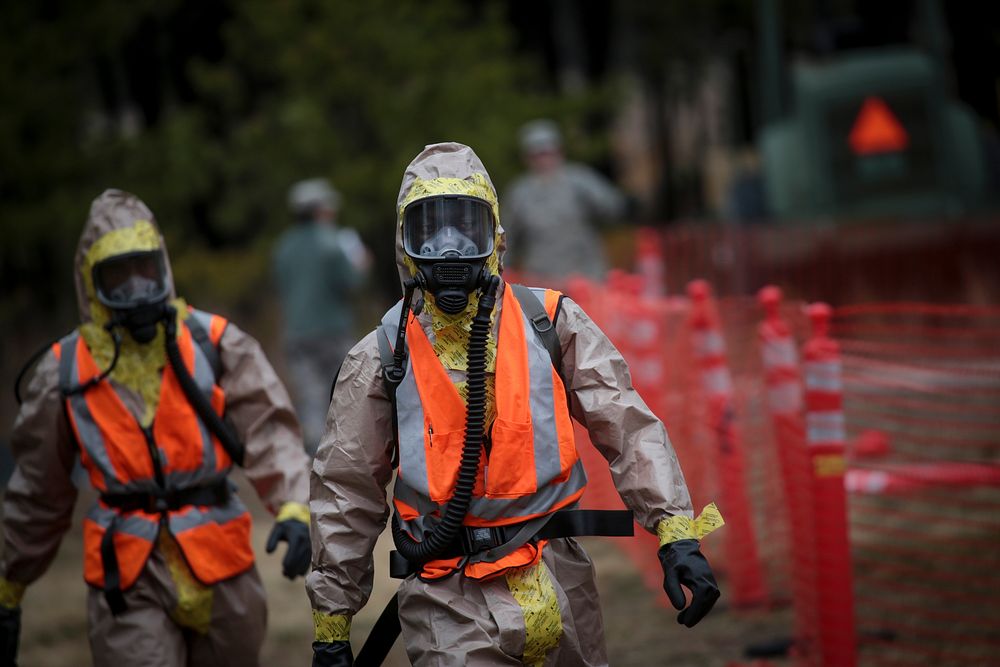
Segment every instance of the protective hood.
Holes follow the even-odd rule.
[[[75,262],[75,280],[80,318],[82,323],[93,322],[102,326],[110,319],[110,311],[96,299],[92,275],[93,267],[99,262],[110,257],[141,251],[160,250],[164,256],[167,282],[171,298],[175,297],[172,275],[165,245],[152,213],[148,207],[136,196],[120,190],[108,189],[93,201],[77,247]]]
[[[109,367],[114,354],[114,345],[111,337],[104,327],[111,320],[112,312],[98,300],[93,282],[93,269],[96,264],[108,258],[131,253],[160,250],[163,254],[166,286],[180,318],[187,316],[187,306],[175,297],[172,275],[165,245],[150,209],[136,196],[120,190],[108,189],[93,201],[78,244],[75,261],[75,280],[81,324],[80,332],[100,369]],[[123,331],[120,355],[111,375],[112,379],[136,392],[143,400],[145,413],[139,418],[145,425],[151,421],[159,399],[159,373],[165,364],[164,327],[160,324],[155,338],[147,344],[139,344]]]
[[[428,145],[411,161],[404,173],[397,201],[397,222],[395,255],[401,283],[413,277],[416,272],[415,266],[403,250],[403,212],[407,205],[422,198],[445,194],[463,195],[482,199],[490,205],[497,223],[493,253],[486,264],[494,272],[499,273],[502,266],[502,257],[505,246],[505,234],[501,224],[497,193],[483,163],[470,147],[453,141]]]

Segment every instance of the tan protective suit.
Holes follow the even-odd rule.
[[[607,665],[599,603],[591,561],[575,539],[550,540],[540,565],[482,583],[459,574],[427,583],[412,575],[399,588],[399,612],[407,654],[414,665],[497,665],[502,664]],[[341,370],[328,415],[327,429],[312,467],[311,490],[313,570],[306,579],[320,641],[347,638],[329,631],[335,620],[349,628],[349,620],[366,603],[372,588],[374,545],[389,516],[385,487],[391,479],[392,413],[384,386],[376,336],[374,331],[352,348]],[[616,487],[642,527],[655,533],[659,524],[672,516],[692,517],[690,497],[664,427],[633,389],[626,363],[605,335],[578,306],[566,298],[556,327],[562,351],[562,374],[571,393],[571,415],[588,429],[593,442],[609,462]],[[430,145],[408,166],[397,203],[406,202],[416,178],[426,183],[439,179],[472,179],[473,174],[489,175],[472,149],[455,143]],[[401,231],[397,229],[396,256],[402,278],[411,276],[402,252]],[[433,325],[426,307],[417,318],[430,337]],[[464,381],[464,373],[448,370],[454,382]],[[497,250],[503,252],[503,228],[499,228]],[[448,191],[456,191],[454,180],[445,180]],[[502,311],[504,295],[501,291],[496,308]]]
[[[187,665],[256,665],[266,626],[265,591],[255,568],[208,588],[197,582],[181,556],[176,543],[162,534],[136,584],[125,591],[126,613],[113,617],[101,591],[91,587],[88,597],[89,637],[95,665],[179,667]],[[71,476],[79,451],[66,417],[58,377],[58,362],[51,350],[42,358],[30,382],[10,439],[16,466],[4,498],[4,551],[0,567],[2,603],[14,607],[24,588],[45,573],[69,527],[77,493]],[[276,514],[287,503],[306,503],[308,459],[302,448],[301,434],[286,391],[257,342],[230,322],[218,343],[222,370],[219,383],[226,396],[226,413],[245,448],[244,473],[266,505]],[[107,190],[93,205],[77,250],[77,288],[82,326],[108,315],[95,300],[86,271],[88,249],[109,231],[130,226],[138,219],[155,223],[149,209],[133,195]],[[158,387],[163,361],[151,346],[163,346],[162,324],[161,331],[153,342],[140,347],[126,334],[120,365],[126,375],[113,374],[107,379],[125,396],[128,409],[141,421],[148,413],[149,401],[159,400],[144,388],[150,383],[143,380],[141,392],[130,388],[142,374],[151,372]],[[136,456],[150,456],[146,450]]]

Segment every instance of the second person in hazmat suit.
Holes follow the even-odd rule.
[[[392,537],[410,572],[398,589],[399,619],[407,653],[413,665],[605,665],[607,660],[592,563],[572,535],[601,533],[567,519],[586,486],[586,476],[576,450],[571,417],[586,426],[595,445],[608,460],[615,485],[641,525],[660,537],[665,589],[683,624],[694,626],[710,609],[720,595],[709,565],[700,552],[698,538],[722,521],[713,508],[695,521],[686,485],[664,427],[632,388],[626,363],[597,326],[569,299],[556,292],[511,286],[500,279],[504,235],[495,190],[482,163],[470,147],[455,143],[430,144],[406,167],[397,204],[396,256],[406,295],[348,355],[335,386],[326,432],[313,465],[310,506],[313,522],[313,570],[306,579],[315,621],[314,666],[351,665],[350,621],[366,602],[373,586],[373,548],[390,515],[385,490],[399,461],[393,497]],[[682,584],[694,594],[687,606]]]
[[[3,501],[4,551],[0,568],[0,664],[14,664],[20,624],[20,602],[26,587],[46,571],[70,525],[77,492],[72,473],[78,460],[98,496],[83,522],[84,577],[89,586],[87,607],[89,636],[94,664],[100,667],[257,666],[266,628],[266,601],[250,542],[251,518],[227,476],[237,464],[276,518],[267,551],[286,541],[283,573],[290,578],[304,574],[310,562],[308,527],[308,458],[302,448],[300,430],[286,392],[256,341],[224,318],[192,308],[175,296],[165,245],[149,208],[132,194],[110,189],[94,200],[76,252],[76,284],[82,324],[44,353],[28,386],[10,439],[16,464]]]

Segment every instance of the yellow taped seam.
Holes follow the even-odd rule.
[[[839,454],[816,455],[813,460],[814,468],[814,473],[816,477],[822,477],[843,476],[846,471],[846,466],[845,457]]]
[[[315,630],[315,641],[320,642],[350,641],[350,632],[352,617],[344,615],[331,615],[316,610],[312,611]]]
[[[9,609],[17,608],[20,604],[25,593],[26,588],[26,584],[10,581],[4,578],[0,577],[0,606]]]
[[[164,558],[175,586],[177,597],[177,604],[170,614],[173,620],[180,626],[189,628],[203,635],[209,633],[213,603],[213,590],[196,579],[185,559],[177,542],[165,529],[159,533],[158,547]]]
[[[524,618],[526,635],[522,661],[525,665],[538,666],[543,664],[547,653],[558,645],[563,632],[563,628],[558,600],[548,569],[541,562],[533,566],[506,573],[506,581],[514,599],[521,608]]]
[[[144,428],[152,423],[159,402],[161,385],[161,370],[166,364],[164,324],[157,324],[157,333],[150,343],[138,344],[128,334],[123,335],[119,358],[110,377],[136,392],[143,399],[144,413],[139,419]],[[113,356],[113,340],[102,324],[107,321],[108,315],[102,304],[94,300],[92,304],[92,315],[95,320],[81,325],[80,332],[98,367],[102,369],[109,367]],[[180,298],[170,301],[177,311],[177,325],[190,315],[186,302]]]
[[[686,539],[701,539],[726,523],[714,502],[704,507],[698,517],[693,520],[683,515],[677,515],[661,520],[657,526],[657,534],[660,546],[673,542]]]
[[[305,504],[294,502],[286,502],[280,508],[275,520],[279,522],[291,519],[299,521],[308,525],[310,522],[310,514],[309,509]]]
[[[114,256],[134,252],[153,251],[161,249],[160,237],[156,229],[149,220],[135,220],[131,226],[114,229],[99,237],[88,250],[86,257],[86,267],[89,271],[99,262]]]
[[[93,319],[103,325],[100,316],[104,306],[97,301],[92,279],[92,270],[97,263],[114,256],[135,252],[153,251],[162,249],[159,233],[149,220],[136,220],[132,226],[110,230],[96,240],[87,251],[82,269],[82,277],[90,304],[91,315]]]
[[[499,274],[499,257],[498,250],[501,240],[502,227],[500,221],[499,201],[485,174],[476,171],[466,178],[441,177],[430,179],[415,178],[408,193],[399,206],[397,220],[398,230],[402,229],[404,211],[407,206],[416,200],[437,195],[452,194],[466,195],[482,199],[489,204],[493,212],[496,224],[494,240],[494,251],[487,260],[487,266],[492,274]],[[403,262],[412,275],[416,275],[417,271],[414,262],[404,253]],[[475,295],[470,300],[470,305],[474,307]],[[432,299],[427,303],[430,307]]]

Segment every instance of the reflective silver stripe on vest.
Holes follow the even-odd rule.
[[[192,375],[198,387],[211,402],[213,388],[217,382],[208,359],[200,346],[190,335],[193,350],[194,370]],[[188,484],[199,483],[203,481],[209,476],[214,475],[216,463],[215,450],[211,436],[202,419],[197,419],[199,432],[201,436],[203,458],[201,468],[190,479],[184,480]],[[209,331],[209,323],[204,320],[211,318],[207,314],[194,311],[193,316],[198,317],[205,331]]]
[[[396,392],[396,411],[400,446],[399,459],[400,476],[405,474],[408,479],[421,480],[423,491],[422,498],[428,498],[426,461],[424,450],[424,412],[419,397],[409,357],[407,354],[405,374]],[[398,324],[403,302],[400,299],[383,317],[381,323],[391,345],[395,345],[398,333]],[[418,443],[418,446],[407,446],[403,443]]]
[[[532,421],[535,468],[538,490],[520,498],[493,499],[488,497],[474,498],[468,511],[471,515],[486,520],[542,514],[563,499],[577,492],[586,485],[586,476],[579,460],[565,482],[553,484],[553,480],[560,474],[560,456],[553,392],[552,362],[548,352],[536,334],[530,321],[525,315],[524,324],[530,383],[529,406]],[[437,504],[430,500],[424,439],[424,413],[409,359],[406,374],[396,392],[400,450],[400,473],[397,477],[394,494],[403,502],[426,516],[438,508]],[[383,317],[382,325],[393,342],[400,312],[398,304]],[[412,529],[420,533],[427,520],[423,517],[413,523]],[[514,298],[512,290],[505,290],[504,298]]]
[[[191,506],[180,512],[171,512],[169,516],[169,529],[172,534],[176,535],[209,523],[224,524],[241,516],[248,511],[237,496],[231,495],[228,502],[224,505],[203,507]]]
[[[157,518],[150,519],[140,514],[121,515],[116,524],[116,531],[152,542],[157,538],[159,524]],[[107,530],[117,513],[115,510],[95,505],[88,511],[87,518],[93,521],[103,530]]]
[[[189,316],[195,318],[209,337],[211,337],[211,326],[213,315],[210,313],[193,308],[189,309]]]
[[[76,393],[66,397],[74,420],[81,447],[103,476],[108,493],[119,493],[131,491],[146,491],[150,489],[149,485],[122,484],[105,448],[103,436],[82,393]],[[60,363],[60,384],[64,392],[79,385],[88,378],[81,380],[76,356],[79,333],[74,331],[60,341],[61,348]]]
[[[552,359],[548,351],[536,333],[530,319],[524,314],[523,319],[527,350],[530,384],[529,402],[533,429],[533,440],[536,475],[540,489],[560,474],[560,461],[555,412]],[[543,307],[545,303],[545,290],[534,288],[532,291]],[[509,294],[513,298],[513,289]]]

